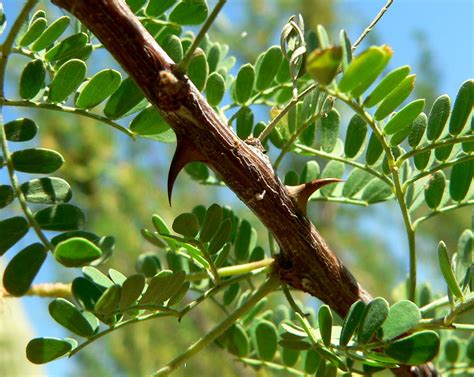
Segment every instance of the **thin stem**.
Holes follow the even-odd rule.
[[[309,86],[296,97],[293,98],[278,114],[268,125],[262,132],[259,136],[258,139],[263,143],[283,117],[300,101],[313,90],[317,87],[317,84],[312,84]]]
[[[306,373],[291,367],[271,362],[258,359],[248,358],[240,358],[239,360],[246,364],[253,366],[257,365],[265,367],[279,371],[285,371],[291,374],[299,376],[307,376],[307,374]]]
[[[211,26],[217,17],[220,11],[225,4],[227,0],[219,0],[212,12],[202,26],[198,34],[191,45],[183,59],[177,64],[176,68],[177,72],[186,73],[190,62],[196,49],[201,42],[208,30]]]
[[[272,274],[264,284],[260,286],[258,290],[250,298],[203,337],[189,347],[181,354],[164,367],[157,371],[153,376],[165,376],[169,375],[193,356],[204,348],[222,334],[238,320],[243,315],[255,306],[259,301],[277,288],[280,283],[279,279],[276,275]]]
[[[413,224],[413,228],[415,229],[423,222],[437,215],[461,208],[467,206],[469,206],[474,205],[474,199],[472,200],[468,200],[465,202],[458,203],[448,206],[442,208],[435,211],[430,212],[430,213],[415,220]]]
[[[306,315],[303,311],[297,304],[294,300],[288,287],[287,284],[282,284],[282,288],[284,295],[288,302],[288,303],[295,313],[299,313],[302,316],[306,316]]]
[[[352,51],[354,51],[363,40],[369,34],[373,28],[380,20],[386,12],[393,2],[393,0],[388,0],[384,7],[381,9],[374,19],[369,25],[362,33],[353,45],[352,47]]]
[[[135,134],[131,131],[108,118],[99,115],[91,112],[75,108],[62,105],[51,104],[47,103],[26,101],[18,100],[8,100],[0,96],[0,104],[5,106],[18,107],[24,107],[36,109],[43,109],[77,115],[96,120],[108,125],[125,134],[135,140]]]

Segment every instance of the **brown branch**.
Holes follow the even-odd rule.
[[[242,141],[218,116],[187,77],[176,72],[174,63],[134,16],[123,0],[52,0],[53,3],[69,11],[94,33],[108,50],[136,82],[152,104],[156,106],[176,133],[178,142],[178,156],[174,156],[174,170],[178,169],[183,161],[200,160],[210,166],[239,198],[250,208],[273,234],[281,249],[278,259],[278,270],[281,280],[322,300],[341,316],[345,316],[352,303],[360,299],[368,301],[371,297],[359,284],[331,250],[312,224],[299,208],[298,204],[276,175],[269,160],[261,151],[259,143],[255,139]],[[404,368],[406,375],[416,375]],[[172,178],[178,172],[172,171]],[[187,149],[193,152],[186,155]]]

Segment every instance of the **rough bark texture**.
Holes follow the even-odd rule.
[[[108,50],[136,82],[152,104],[156,106],[177,135],[179,153],[174,157],[170,175],[171,181],[183,165],[191,160],[203,161],[211,167],[237,196],[250,208],[274,235],[281,249],[277,262],[281,279],[296,288],[321,299],[340,315],[344,317],[352,303],[359,299],[370,300],[370,295],[363,289],[330,249],[313,225],[303,213],[274,172],[266,156],[250,141],[243,142],[216,114],[190,81],[174,72],[174,63],[145,29],[131,12],[123,0],[51,0],[57,5],[71,12],[97,36]],[[418,368],[412,371],[408,368],[399,368],[400,375],[418,375],[429,376],[433,374]]]

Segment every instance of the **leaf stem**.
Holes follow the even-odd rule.
[[[190,62],[196,49],[213,23],[217,17],[220,11],[225,4],[227,0],[218,0],[218,2],[211,13],[202,26],[198,34],[191,45],[183,59],[177,64],[176,68],[177,72],[186,73]]]
[[[430,212],[430,213],[415,220],[413,224],[413,228],[416,229],[420,224],[421,223],[437,215],[461,208],[462,207],[474,205],[474,199],[470,200],[465,201],[467,202],[461,202],[448,206],[439,209],[435,211]]]
[[[278,276],[274,274],[271,274],[266,282],[258,288],[258,290],[250,298],[203,337],[189,347],[181,354],[164,367],[155,372],[152,376],[165,376],[169,375],[193,356],[204,348],[222,334],[230,327],[244,314],[254,307],[259,301],[277,288],[280,283]]]

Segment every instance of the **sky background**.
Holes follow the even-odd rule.
[[[435,67],[440,74],[436,79],[439,85],[439,95],[447,93],[453,100],[461,83],[473,77],[474,63],[473,37],[474,33],[473,19],[474,5],[473,0],[395,0],[394,3],[376,27],[376,38],[382,43],[390,45],[395,52],[390,64],[392,68],[407,64],[415,67],[419,57],[417,50],[419,46],[414,37],[416,31],[426,35],[426,42],[433,55]],[[364,0],[339,0],[337,4],[338,17],[342,21],[340,26],[347,30],[352,41],[355,41],[360,34],[384,5],[386,1]],[[49,316],[43,300],[35,298],[23,298],[23,302],[34,329],[38,336],[65,336],[62,331]],[[62,359],[46,365],[47,375],[56,377],[70,375],[70,360]],[[238,0],[229,0],[223,10],[227,18],[237,21],[243,3]],[[3,3],[8,20],[13,20],[24,2],[17,0],[7,0]],[[50,261],[41,271],[37,279],[38,282],[52,281],[54,269]],[[25,238],[16,247],[17,251],[31,243],[34,236]],[[17,115],[8,108],[4,110],[4,119],[10,120]],[[396,243],[400,233],[393,231],[386,235]],[[3,169],[0,173],[0,184],[9,183]],[[6,260],[10,259],[16,252],[12,250],[5,256]],[[8,217],[6,211],[2,210],[1,218]],[[9,23],[6,31],[0,39],[3,40],[11,24]],[[413,73],[420,73],[421,67],[416,67]],[[249,29],[247,38],[252,38],[252,31]],[[364,49],[364,44],[358,50]]]

